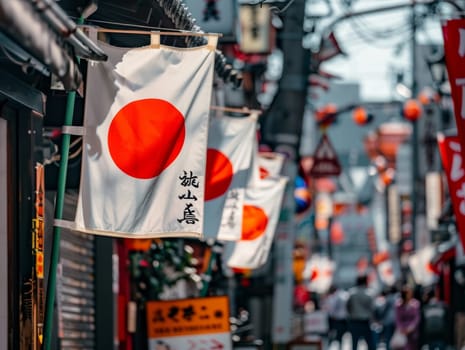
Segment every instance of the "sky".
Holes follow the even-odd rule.
[[[335,35],[346,56],[337,57],[323,64],[322,68],[327,71],[341,76],[343,81],[358,82],[360,86],[361,99],[367,101],[382,101],[394,99],[396,95],[393,88],[395,71],[403,71],[406,78],[406,83],[410,84],[411,71],[410,44],[411,33],[409,24],[411,9],[407,8],[399,10],[386,11],[344,20],[335,26]],[[439,19],[435,19],[427,22],[424,29],[417,31],[417,43],[442,43]],[[365,9],[378,8],[399,4],[407,4],[411,1],[403,0],[352,0],[354,12]],[[348,0],[330,0],[334,10],[334,14],[332,18],[323,21],[318,25],[320,29],[325,27],[334,19],[344,13],[345,9],[343,3]],[[309,12],[321,10],[325,7],[323,0],[309,0],[308,7]]]

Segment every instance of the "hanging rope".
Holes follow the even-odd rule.
[[[198,32],[203,32],[201,28],[195,23],[195,19],[190,12],[187,6],[180,0],[157,0],[159,5],[166,15],[173,23],[176,29]],[[227,63],[226,57],[218,50],[215,53],[215,70],[218,76],[222,78],[226,82],[230,82],[236,87],[241,86],[242,78],[239,72],[234,69],[231,65]],[[191,36],[185,38],[187,46],[198,46],[207,44],[207,39],[204,37],[199,37]]]

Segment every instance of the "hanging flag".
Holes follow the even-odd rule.
[[[243,218],[241,239],[235,243],[233,250],[227,261],[228,267],[255,269],[265,264],[269,254],[280,212],[285,186],[288,178],[280,177],[282,178],[269,178],[261,180],[261,185],[251,188],[246,189],[243,211]]]
[[[255,140],[253,153],[251,163],[251,172],[248,187],[255,187],[260,186],[261,180],[270,177],[279,177],[285,160],[285,156],[283,154],[274,152],[259,152],[258,140]]]
[[[465,19],[454,19],[452,20],[447,20],[443,26],[444,49],[447,71],[451,89],[451,94],[453,102],[455,118],[459,137],[462,148],[465,149],[465,63]]]
[[[463,247],[465,248],[465,170],[463,154],[461,148],[460,140],[458,136],[447,136],[442,133],[438,133],[438,144],[441,158],[448,185],[449,192],[453,207],[460,239]]]
[[[216,44],[209,36],[209,45],[200,47],[185,49],[157,45],[131,49],[121,49],[102,44],[110,60],[104,63],[90,63],[88,69],[85,111],[81,183],[75,222],[68,226],[73,229],[89,233],[136,238],[144,238],[170,236],[186,236],[201,237],[203,228],[206,157],[209,109],[212,89],[214,60]]]
[[[431,263],[436,251],[434,245],[428,245],[409,256],[408,261],[409,266],[416,284],[426,287],[432,285],[436,282],[438,277],[434,271]]]
[[[381,262],[376,266],[378,273],[380,279],[382,283],[388,286],[390,286],[394,285],[396,281],[396,277],[394,271],[392,261],[389,259]]]
[[[284,155],[279,153],[273,152],[259,152],[258,155],[258,162],[260,177],[261,179],[265,178],[269,176],[275,177],[279,177],[284,163],[285,157]]]
[[[252,154],[254,150],[254,141],[256,130],[257,114],[252,114],[247,117],[231,117],[225,116],[217,118],[212,118],[209,129],[205,187],[205,209],[204,232],[205,238],[211,238],[221,240],[236,240],[240,239],[242,223],[242,210],[245,190],[249,176]]]
[[[332,283],[335,267],[335,263],[326,256],[322,256],[318,254],[314,254],[307,262],[303,274],[305,280],[306,278],[309,282],[308,285],[308,289],[315,292],[320,293],[326,293],[329,289]]]
[[[261,183],[261,178],[259,162],[258,156],[259,152],[259,149],[258,138],[255,138],[253,143],[253,147],[251,163],[251,169],[247,187],[256,187],[260,185]]]

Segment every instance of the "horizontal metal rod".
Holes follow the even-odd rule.
[[[223,35],[220,33],[207,33],[187,31],[154,31],[132,30],[117,29],[101,28],[96,29],[98,32],[109,33],[131,34],[140,35],[149,35],[158,34],[166,36],[199,36],[197,37],[214,36],[220,37]]]

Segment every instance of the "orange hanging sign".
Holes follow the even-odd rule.
[[[194,346],[201,345],[209,349],[220,349],[227,350],[232,348],[230,337],[229,310],[228,296],[216,296],[214,297],[161,301],[151,301],[147,303],[147,326],[149,341],[149,349],[157,349],[157,345],[163,344],[178,349],[188,349]]]

